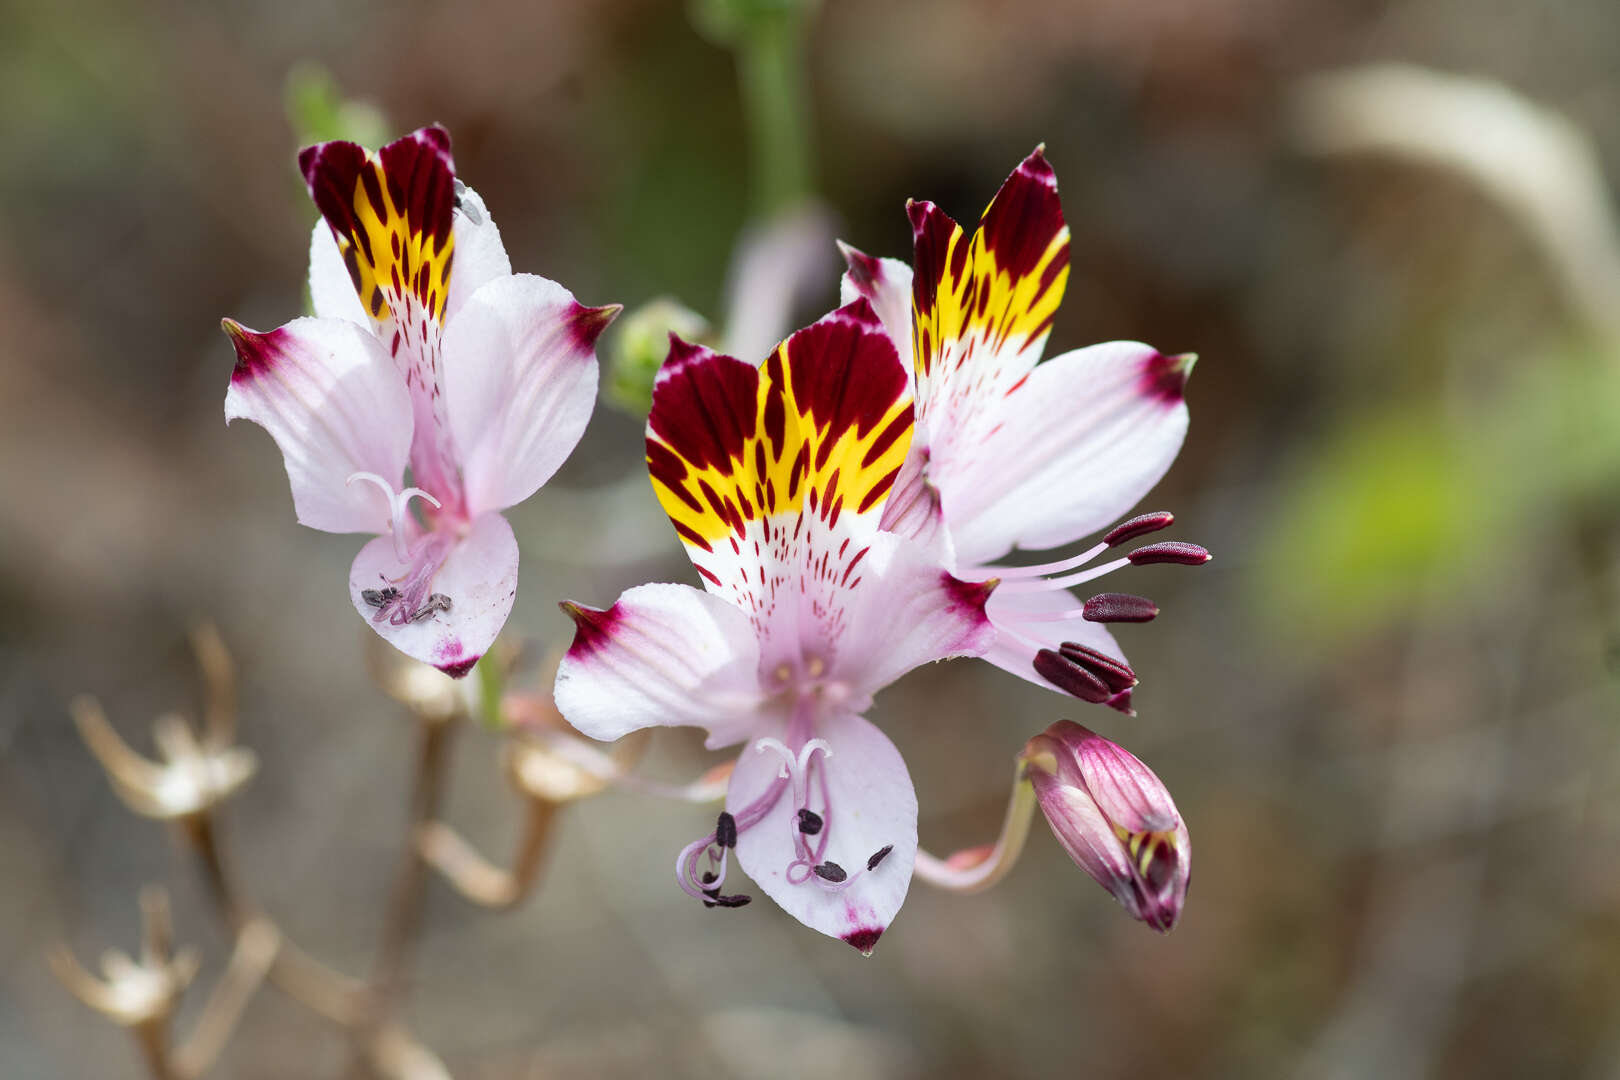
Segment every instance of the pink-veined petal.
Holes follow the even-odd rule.
[[[266,333],[257,333],[226,319],[224,324],[238,357],[225,400],[226,423],[242,417],[265,427],[282,451],[299,522],[324,531],[381,533],[390,530],[389,501],[371,484],[348,484],[354,472],[370,472],[395,484],[403,475],[413,434],[409,392],[376,339],[365,328],[345,320],[301,318]]]
[[[1124,662],[1123,653],[1114,637],[1104,626],[1078,617],[1084,603],[1066,591],[1026,592],[999,589],[991,593],[985,612],[996,631],[996,638],[984,654],[985,659],[1006,671],[1048,689],[1059,689],[1040,676],[1033,667],[1038,647],[1057,651],[1065,642],[1074,642]],[[1056,614],[1074,614],[1075,618],[1056,620],[1047,617]],[[992,570],[976,570],[976,574],[989,574]]]
[[[930,479],[937,485],[959,558],[966,564],[985,563],[1015,546],[1042,550],[1072,541],[1114,523],[1159,481],[1180,449],[1189,423],[1182,391],[1191,362],[1186,358],[1165,356],[1137,342],[1111,342],[1068,352],[1038,366],[998,408],[998,424],[972,451],[932,457]]]
[[[488,282],[512,275],[511,264],[498,229],[477,191],[457,180],[451,229],[454,240],[454,270],[449,275],[448,296],[443,317],[447,324],[474,293]]]
[[[501,514],[489,511],[474,519],[466,533],[455,540],[442,564],[432,576],[431,591],[449,599],[450,607],[401,624],[375,618],[379,609],[365,599],[365,590],[384,589],[408,579],[414,565],[398,561],[393,536],[380,536],[363,547],[351,566],[350,595],[355,608],[382,637],[404,653],[457,677],[465,675],[495,640],[510,614],[516,593],[519,553],[513,530]],[[433,543],[435,533],[418,538],[417,543]]]
[[[1122,747],[1093,733],[1090,738],[1083,738],[1074,746],[1075,762],[1078,773],[1100,809],[1110,820],[1132,833],[1175,830],[1180,818],[1170,794],[1162,781],[1137,758]]]
[[[446,408],[453,439],[459,453],[468,512],[474,514],[513,506],[532,495],[562,464],[582,436],[595,403],[598,371],[593,344],[619,308],[585,308],[562,285],[534,275],[524,274],[493,279],[472,295],[452,319],[443,337]]]
[[[855,569],[853,581],[839,600],[842,608],[841,634],[834,641],[829,664],[854,693],[849,706],[863,709],[870,695],[917,666],[949,657],[981,654],[994,641],[994,630],[986,614],[986,598],[991,595],[984,583],[959,580],[942,570],[939,554],[895,534],[883,533],[872,538],[867,556]]]
[[[784,910],[812,929],[843,940],[865,953],[870,953],[899,910],[908,891],[917,847],[917,802],[911,779],[899,752],[880,730],[856,714],[840,713],[821,718],[814,734],[828,743],[830,755],[813,754],[809,806],[822,816],[825,847],[820,856],[848,875],[841,889],[803,867],[791,868],[800,857],[796,845],[800,826],[790,788],[784,792],[761,821],[738,834],[736,854],[744,871]],[[732,777],[727,797],[727,808],[735,815],[777,783],[782,756],[755,743],[744,749]],[[819,777],[826,778],[826,799],[822,799]]]
[[[750,621],[739,609],[717,597],[685,585],[657,583],[631,588],[606,610],[566,605],[577,626],[574,642],[559,667],[554,692],[557,707],[570,724],[592,738],[608,741],[649,726],[693,726],[706,728],[711,749],[748,739],[760,726],[759,647]]]
[[[839,245],[848,267],[840,282],[841,303],[846,305],[863,296],[870,302],[903,361],[910,361],[912,344],[912,269],[900,260],[870,256],[840,241]]]
[[[343,319],[371,329],[372,323],[359,298],[331,229],[324,220],[317,220],[312,229],[308,283],[312,308],[316,317]]]

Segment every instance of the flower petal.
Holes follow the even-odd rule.
[[[299,522],[329,532],[387,532],[390,520],[388,500],[370,484],[348,485],[348,478],[356,472],[371,472],[393,483],[403,476],[412,436],[410,394],[378,342],[365,328],[339,319],[300,318],[268,333],[253,332],[227,319],[224,324],[238,355],[225,401],[225,420],[248,419],[267,429],[283,453]]]
[[[842,627],[828,660],[840,679],[859,693],[847,703],[853,708],[865,708],[867,696],[922,664],[954,656],[980,655],[996,638],[985,608],[992,591],[982,583],[961,581],[942,570],[939,553],[891,533],[881,533],[869,542],[869,550],[840,599]]]
[[[577,626],[574,642],[559,666],[554,693],[558,709],[569,723],[591,737],[609,742],[637,729],[654,726],[696,726],[708,729],[711,749],[744,740],[759,725],[758,642],[747,616],[725,601],[688,585],[650,584],[628,589],[610,609],[600,610],[564,604]]]
[[[1124,661],[1124,655],[1116,640],[1104,626],[1079,618],[1084,603],[1066,591],[1017,593],[1009,590],[995,590],[986,605],[986,614],[996,630],[996,638],[984,654],[985,659],[1006,671],[1048,689],[1059,689],[1037,674],[1034,666],[1035,656],[1039,649],[1058,650],[1063,643],[1073,642]],[[1072,619],[1051,619],[1057,614],[1073,615]]]
[[[938,487],[959,557],[967,564],[987,562],[1015,546],[1039,549],[1065,544],[1114,522],[1144,496],[1164,474],[1181,447],[1188,425],[1188,412],[1180,391],[1190,364],[1187,358],[1167,357],[1141,342],[1113,342],[1068,352],[1038,366],[1001,407],[999,425],[973,451],[944,459],[935,454],[929,476]]]
[[[581,438],[595,404],[598,370],[593,343],[619,309],[582,307],[565,288],[544,278],[525,274],[492,279],[471,296],[451,321],[443,337],[446,407],[453,440],[459,451],[468,513],[507,508],[528,498],[556,471]]]
[[[454,253],[455,189],[449,135],[440,127],[425,127],[372,153],[352,142],[330,142],[303,149],[298,160],[313,200],[332,232],[342,260],[366,313],[411,390],[416,422],[411,462],[416,483],[433,493],[452,512],[464,511],[459,477],[442,405],[443,378],[439,344]]]
[[[869,301],[904,361],[910,361],[912,344],[912,268],[900,260],[870,256],[840,241],[839,247],[849,266],[840,283],[841,303],[846,305],[863,296]]]
[[[816,726],[816,735],[826,741],[832,753],[812,759],[825,781],[825,804],[815,783],[809,805],[821,813],[826,846],[820,856],[847,873],[847,885],[841,889],[803,868],[789,871],[798,858],[799,822],[793,800],[786,791],[760,821],[738,835],[736,854],[744,871],[784,910],[809,927],[844,941],[869,954],[900,908],[909,887],[917,846],[917,804],[914,788],[900,753],[883,733],[860,716],[845,713],[824,717]],[[733,774],[727,797],[727,808],[735,815],[776,784],[782,760],[779,755],[755,744],[745,749]]]
[[[476,191],[457,180],[453,186],[456,193],[452,225],[454,249],[454,272],[449,274],[448,296],[444,312],[444,319],[447,325],[469,298],[485,284],[493,280],[512,275],[511,264],[498,230],[483,201]]]
[[[308,282],[312,309],[316,317],[343,319],[371,329],[372,323],[362,304],[331,229],[322,219],[313,225],[310,247],[310,262]]]
[[[489,512],[474,519],[468,532],[456,541],[432,579],[431,591],[449,598],[451,607],[400,625],[375,618],[379,609],[367,601],[363,593],[404,580],[415,567],[399,561],[392,536],[380,536],[363,547],[351,566],[350,595],[356,610],[366,618],[376,632],[402,652],[456,677],[465,675],[490,646],[506,622],[515,599],[519,554],[512,528],[499,513]]]
[[[655,491],[708,587],[752,614],[762,639],[762,660],[767,668],[831,651],[842,624],[840,592],[850,585],[878,530],[884,503],[903,462],[911,434],[912,412],[904,369],[870,305],[863,298],[785,340],[761,368],[675,340],[656,383],[647,432],[647,457]]]
[[[1061,212],[1054,173],[1038,148],[1010,175],[988,207],[970,242],[958,225],[931,203],[912,203],[907,207],[914,231],[913,325],[918,416],[927,426],[935,460],[969,455],[998,422],[995,403],[1029,373],[1039,359],[1064,292],[1069,272],[1069,231]]]

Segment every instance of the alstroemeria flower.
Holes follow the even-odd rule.
[[[1069,276],[1069,240],[1051,167],[1038,148],[1006,179],[971,238],[931,202],[909,202],[915,268],[843,247],[850,268],[843,281],[845,300],[868,297],[902,354],[913,357],[917,432],[882,526],[921,539],[944,533],[950,568],[961,577],[1003,579],[987,608],[998,635],[986,658],[1019,676],[1127,710],[1133,674],[1102,622],[1150,620],[1158,609],[1140,598],[1108,593],[1084,606],[1066,590],[1132,562],[1205,562],[1208,552],[1187,543],[1154,544],[1094,568],[1086,565],[1111,547],[1170,524],[1170,514],[1145,515],[1121,525],[1079,557],[1032,568],[992,565],[1013,548],[1044,549],[1069,543],[1113,523],[1161,478],[1181,446],[1189,420],[1182,393],[1194,358],[1166,355],[1137,342],[1115,342],[1079,349],[1039,362]]]
[[[302,150],[299,163],[321,217],[312,235],[309,286],[315,314],[262,334],[225,320],[238,357],[225,402],[226,419],[246,418],[268,429],[283,453],[299,521],[322,531],[378,534],[356,557],[350,573],[350,600],[378,633],[403,652],[457,677],[469,671],[504,626],[515,597],[519,548],[501,511],[528,498],[557,470],[581,437],[594,405],[598,375],[593,343],[619,309],[582,307],[560,284],[531,274],[513,274],[499,234],[480,197],[456,180],[446,131],[428,126],[373,153],[351,142],[331,142]]]
[[[983,607],[991,585],[964,583],[941,569],[938,555],[878,526],[911,438],[913,410],[904,367],[868,303],[861,299],[788,338],[761,367],[675,340],[658,376],[647,428],[647,459],[655,489],[706,588],[653,583],[628,590],[605,612],[565,604],[579,628],[558,675],[555,701],[566,719],[585,734],[606,741],[651,725],[705,727],[711,748],[744,743],[716,829],[685,848],[677,862],[677,880],[690,895],[712,906],[737,906],[747,898],[721,893],[730,856],[783,908],[805,924],[869,952],[904,901],[917,849],[917,803],[906,766],[891,741],[862,716],[877,690],[923,662],[982,651],[991,637]]]
[[[1164,783],[1134,755],[1074,722],[1063,719],[1029,741],[1020,757],[1041,809],[1056,837],[1077,865],[1110,891],[1133,917],[1164,933],[1173,928],[1184,905],[1190,874],[1190,837]]]

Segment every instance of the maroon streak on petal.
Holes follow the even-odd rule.
[[[655,383],[648,429],[697,470],[713,466],[730,473],[730,460],[742,458],[748,438],[755,432],[759,371],[753,365],[685,342],[672,333],[669,353]]]
[[[865,956],[870,956],[883,932],[883,928],[860,928],[843,935],[842,939],[860,952]]]
[[[567,655],[578,658],[589,655],[605,647],[620,618],[616,604],[608,609],[597,609],[577,604],[570,601],[563,601],[558,606],[576,623],[576,635]]]
[[[1167,512],[1151,512],[1134,517],[1117,525],[1103,536],[1102,542],[1110,547],[1114,547],[1143,535],[1164,529],[1174,523],[1173,513]]]
[[[1132,689],[1127,689],[1106,700],[1104,704],[1128,716],[1137,716],[1132,703]]]
[[[1146,565],[1162,563],[1170,563],[1182,565],[1201,565],[1210,561],[1212,555],[1202,546],[1186,542],[1174,541],[1164,541],[1134,550],[1127,556],[1132,565]]]
[[[838,245],[846,261],[852,283],[865,295],[870,296],[881,274],[881,263],[877,258],[860,251],[839,240]]]
[[[622,304],[611,304],[600,307],[587,307],[576,303],[572,311],[569,325],[579,349],[585,351],[593,349],[599,336],[624,308]]]
[[[1041,148],[1037,148],[1006,180],[990,204],[981,223],[985,247],[994,256],[997,268],[1017,281],[1033,273],[1056,237],[1065,227],[1054,173]],[[1069,265],[1069,253],[1066,244],[1045,270],[1048,282]]]
[[[830,448],[851,428],[862,439],[880,423],[894,404],[906,394],[907,377],[895,347],[870,304],[863,296],[823,319],[791,335],[780,347],[787,355],[792,394],[798,408],[812,416],[821,431],[820,446]]]
[[[1130,623],[1149,622],[1157,616],[1159,609],[1154,602],[1146,598],[1122,593],[1103,593],[1090,598],[1083,604],[1083,618],[1088,621],[1103,623],[1125,622]]]
[[[1198,356],[1191,353],[1171,356],[1156,354],[1143,363],[1138,389],[1145,396],[1171,406],[1178,404],[1184,399],[1184,390]]]
[[[222,319],[221,326],[230,338],[237,354],[237,361],[232,372],[231,383],[238,383],[259,377],[272,370],[281,351],[278,342],[285,330],[279,329],[262,334],[247,328],[231,319]]]
[[[1054,686],[1075,697],[1091,703],[1103,703],[1116,693],[1096,675],[1072,660],[1050,649],[1043,649],[1036,653],[1033,665],[1035,671]]]
[[[948,573],[941,573],[941,583],[951,599],[953,610],[962,610],[976,615],[981,619],[989,619],[985,612],[985,605],[993,591],[1000,583],[1000,579],[994,578],[978,582],[963,581]]]
[[[471,658],[452,663],[436,665],[440,670],[452,678],[458,679],[467,675],[482,657],[475,656]]]

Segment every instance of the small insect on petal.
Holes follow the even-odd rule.
[[[1201,565],[1208,562],[1213,557],[1208,550],[1199,545],[1181,541],[1165,541],[1137,549],[1128,555],[1129,561],[1134,565],[1145,565],[1161,563],[1170,563],[1184,565]]]

